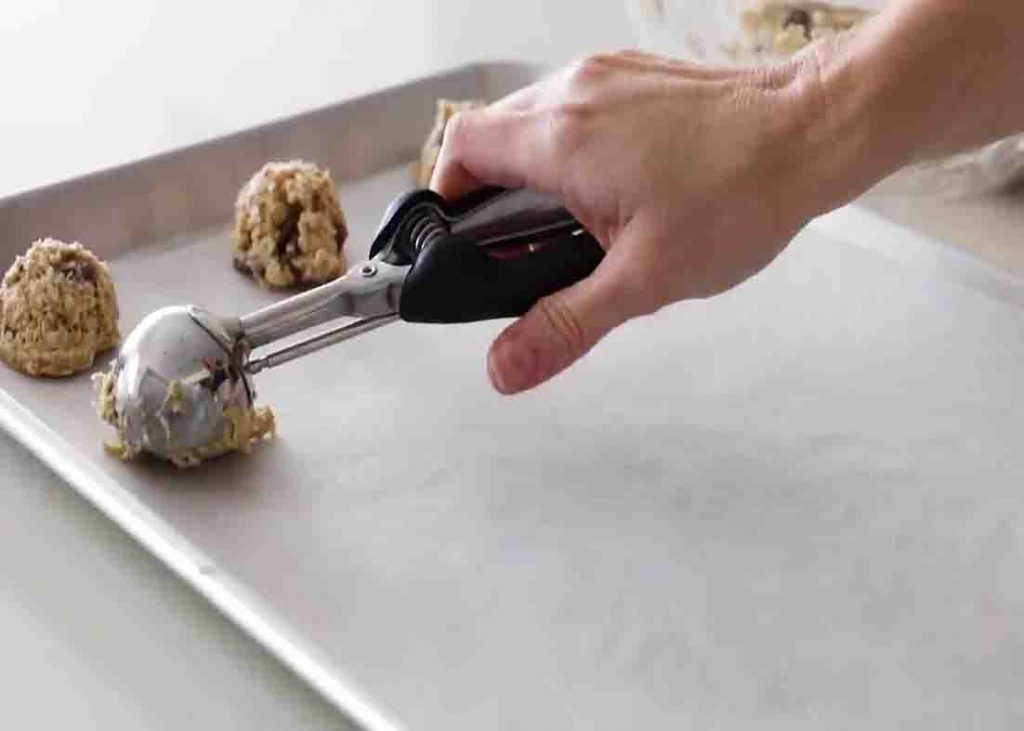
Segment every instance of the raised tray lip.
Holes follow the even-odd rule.
[[[892,220],[873,210],[866,203],[855,201],[810,221],[808,227],[853,245],[876,252],[887,258],[944,281],[981,293],[1024,310],[1024,276],[1000,267],[971,252]],[[868,227],[881,235],[877,239],[850,235],[851,230],[858,230]]]

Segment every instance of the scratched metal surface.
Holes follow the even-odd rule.
[[[1024,333],[1019,284],[939,253],[941,248],[850,210],[806,230],[771,269],[720,299],[679,305],[617,331],[576,369],[524,398],[501,399],[486,384],[483,357],[497,323],[449,327],[398,324],[257,377],[260,400],[278,411],[281,437],[249,457],[228,457],[186,473],[153,464],[121,465],[99,450],[103,430],[90,409],[88,377],[45,383],[0,370],[0,411],[4,424],[78,489],[345,711],[366,726],[425,728],[709,728],[1018,727],[1024,719],[1024,453],[1019,449]],[[437,95],[491,96],[529,77],[528,69],[485,67],[461,72],[166,160],[0,204],[3,254],[9,258],[36,234],[78,237],[111,259],[127,332],[143,314],[161,305],[193,301],[221,312],[242,312],[274,299],[233,272],[227,254],[226,214],[240,181],[268,157],[316,158],[337,170],[358,256],[386,203],[409,184],[406,167]],[[916,255],[891,256],[884,242],[899,250],[900,235],[915,240]]]

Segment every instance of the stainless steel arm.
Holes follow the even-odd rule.
[[[240,318],[241,340],[251,350],[342,317],[377,318],[398,312],[402,285],[409,268],[402,266],[395,266],[379,260],[373,260],[355,266],[341,278],[251,313]]]
[[[308,338],[289,346],[283,347],[267,355],[249,360],[245,369],[250,375],[254,375],[268,368],[274,367],[319,350],[399,320],[397,312],[384,315],[364,318],[338,327],[316,336]]]

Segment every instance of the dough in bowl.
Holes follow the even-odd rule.
[[[746,40],[742,50],[755,56],[763,55],[790,56],[814,41],[834,36],[853,29],[870,16],[870,12],[859,7],[821,2],[774,0],[755,0],[741,13],[740,22]]]
[[[116,345],[119,339],[117,301],[113,283],[106,265],[79,243],[65,243],[52,238],[34,242],[26,253],[15,260],[0,284],[0,358],[10,366],[28,375],[40,377],[61,377],[90,369],[96,355]]]
[[[307,161],[269,162],[252,177],[241,190],[236,201],[233,237],[233,255],[235,267],[267,287],[282,288],[323,283],[337,278],[345,269],[344,244],[348,234],[346,222],[339,204],[335,185],[328,171]]]

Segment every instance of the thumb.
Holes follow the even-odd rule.
[[[522,317],[504,330],[492,344],[488,358],[488,372],[494,388],[504,395],[512,395],[532,388],[548,380],[582,357],[611,330],[633,315],[621,286],[620,270],[612,251],[590,277],[539,301]]]

